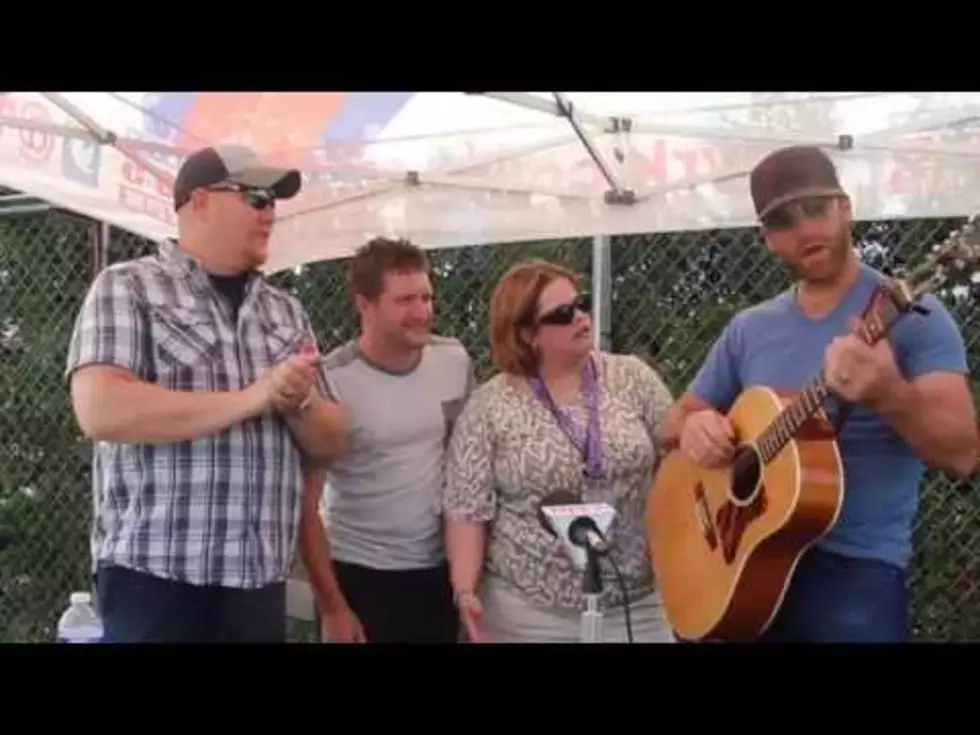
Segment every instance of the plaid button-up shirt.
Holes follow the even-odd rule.
[[[284,420],[272,413],[202,438],[165,445],[96,442],[93,454],[93,485],[95,516],[91,541],[94,565],[104,561],[191,584],[252,588],[287,578],[294,557],[302,493],[301,453]],[[159,254],[107,267],[97,276],[77,318],[67,360],[67,376],[82,366],[100,363],[126,368],[142,379],[173,391],[222,391],[244,389],[270,367],[297,351],[302,338],[313,334],[307,314],[299,301],[254,275],[249,282],[236,320],[195,260],[168,241],[161,245]],[[319,390],[327,395],[321,372]]]

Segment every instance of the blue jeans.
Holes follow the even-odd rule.
[[[814,547],[799,563],[781,609],[772,625],[762,636],[763,642],[838,643],[905,643],[911,640],[909,620],[909,598],[904,570],[894,565],[875,560],[848,557]]]
[[[277,583],[255,590],[197,586],[164,579],[118,566],[102,564],[98,569],[96,582],[100,613],[104,624],[104,642],[109,643],[280,643],[285,641],[285,584]]]

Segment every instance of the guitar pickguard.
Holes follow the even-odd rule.
[[[734,561],[738,548],[744,535],[745,530],[752,521],[764,513],[766,509],[766,488],[761,484],[753,501],[748,506],[739,506],[729,501],[720,507],[717,513],[716,524],[720,531],[723,557],[728,564]]]
[[[733,562],[746,529],[751,522],[765,512],[767,506],[765,486],[761,485],[752,502],[746,506],[740,506],[728,501],[720,507],[713,518],[703,483],[697,482],[694,488],[694,509],[703,537],[711,550],[715,551],[720,543],[724,560],[729,564]]]
[[[695,500],[694,508],[697,519],[702,531],[702,534],[712,551],[716,550],[718,543],[718,538],[712,516],[703,484],[699,481],[696,485],[694,490]]]

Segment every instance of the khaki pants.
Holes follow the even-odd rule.
[[[581,610],[570,610],[540,607],[529,603],[517,592],[496,577],[488,574],[481,586],[481,599],[484,610],[484,626],[492,642],[511,643],[575,643],[581,640]],[[662,607],[659,593],[654,591],[638,599],[630,598],[630,617],[634,643],[676,643]],[[624,607],[619,607],[611,610],[602,610],[601,643],[628,643]]]

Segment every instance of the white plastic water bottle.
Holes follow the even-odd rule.
[[[99,643],[103,636],[103,625],[92,603],[91,593],[85,592],[73,592],[70,597],[70,606],[64,611],[59,620],[57,628],[57,639],[59,643]]]

